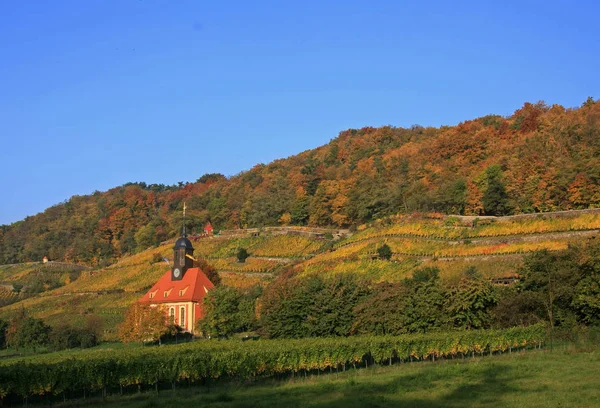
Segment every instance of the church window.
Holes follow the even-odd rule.
[[[181,307],[180,312],[180,326],[183,328],[185,328],[185,307]]]
[[[169,315],[171,323],[174,323],[175,321],[175,308],[173,307],[171,307],[169,313]]]

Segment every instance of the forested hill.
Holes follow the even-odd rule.
[[[0,229],[0,264],[40,260],[45,254],[54,260],[95,264],[107,263],[122,255],[146,248],[174,236],[180,230],[182,201],[186,201],[188,208],[188,230],[198,233],[209,219],[217,230],[225,228],[252,227],[285,224],[323,226],[351,226],[400,212],[431,211],[470,215],[498,215],[600,207],[600,104],[590,98],[578,109],[527,103],[510,117],[491,115],[466,121],[454,127],[428,128],[414,126],[409,129],[389,127],[355,129],[343,131],[327,145],[263,165],[229,178],[216,174],[203,175],[196,182],[175,186],[130,184],[87,196],[76,196],[39,214]]]

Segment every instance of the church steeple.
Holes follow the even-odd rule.
[[[188,269],[192,268],[194,259],[193,256],[194,249],[191,242],[186,236],[185,221],[185,211],[187,207],[184,202],[183,212],[184,218],[182,229],[182,236],[176,242],[173,248],[174,252],[174,259],[171,277],[172,280],[181,280]]]

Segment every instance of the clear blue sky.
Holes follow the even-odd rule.
[[[490,113],[509,115],[527,100],[578,106],[589,96],[600,97],[600,44],[597,28],[600,4],[593,1],[408,2],[402,1],[182,1],[115,0],[33,1],[0,1],[0,224],[11,223],[69,198],[133,181],[171,184],[181,181],[194,181],[208,171],[232,175],[250,167],[327,143],[343,129],[367,126],[449,125]]]

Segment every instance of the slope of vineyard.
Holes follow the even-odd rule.
[[[104,318],[107,339],[116,339],[115,327],[122,319],[125,309],[137,299],[162,276],[169,266],[164,259],[172,259],[172,243],[167,243],[156,248],[149,249],[134,255],[122,258],[119,262],[104,268],[76,270],[76,276],[67,275],[64,286],[47,290],[8,306],[0,307],[0,318],[6,318],[23,306],[30,314],[44,319],[52,325],[67,321],[71,323],[82,322],[87,314],[96,314]],[[312,256],[326,245],[331,245],[329,240],[311,238],[307,236],[294,236],[261,234],[257,236],[201,238],[194,242],[195,254],[208,259],[221,275],[224,284],[237,287],[247,287],[258,284],[265,284],[282,268],[291,263],[299,262]],[[26,278],[39,275],[40,271],[58,271],[59,269],[37,263],[0,266],[0,277],[7,282],[27,282]],[[240,247],[246,248],[251,255],[244,263],[238,262],[234,255]]]
[[[531,216],[495,218],[443,216],[427,214],[387,218],[360,227],[356,233],[338,241],[317,237],[263,233],[198,239],[194,244],[196,254],[205,258],[219,271],[223,284],[242,288],[258,284],[265,285],[281,271],[293,268],[302,275],[355,274],[373,281],[398,281],[411,276],[415,269],[423,267],[437,267],[440,271],[440,278],[445,281],[458,280],[467,268],[473,267],[488,279],[516,277],[525,255],[543,249],[551,251],[560,250],[595,237],[600,227],[600,210],[589,210]],[[125,309],[143,294],[169,267],[163,259],[172,257],[172,242],[123,258],[118,262],[105,268],[85,269],[78,272],[76,278],[64,282],[64,286],[46,290],[34,296],[0,308],[0,318],[7,318],[20,307],[28,309],[33,315],[47,319],[51,323],[83,321],[86,315],[92,313],[102,316],[105,320],[106,338],[115,338],[115,325],[121,320]],[[0,276],[4,282],[18,282],[35,275],[43,265],[29,264],[0,266]],[[385,244],[389,245],[393,253],[390,260],[379,259],[376,250]],[[235,255],[239,247],[246,248],[251,256],[243,263],[238,262]]]
[[[295,267],[297,271],[307,274],[355,273],[376,281],[397,281],[410,276],[416,267],[437,267],[440,271],[440,277],[444,280],[456,280],[468,267],[475,267],[483,275],[491,279],[514,277],[522,263],[523,256],[534,251],[545,250],[553,251],[565,249],[570,245],[595,237],[600,231],[600,209],[505,217],[462,217],[431,214],[389,217],[360,227],[355,234],[334,244],[331,250],[318,255]],[[388,244],[393,254],[390,261],[378,259],[377,249]]]

